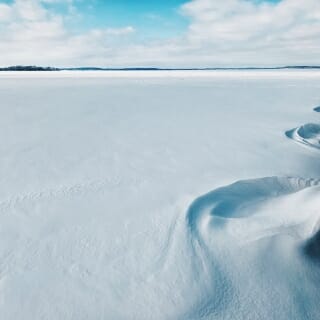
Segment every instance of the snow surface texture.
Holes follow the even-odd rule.
[[[318,116],[311,111],[319,102],[320,73],[315,71],[301,72],[194,72],[104,73],[0,74],[1,113],[0,124],[0,277],[0,319],[192,319],[318,319],[320,312],[320,206],[319,125],[313,124]],[[287,136],[300,144],[291,143],[284,134],[287,128],[295,128],[302,123],[307,124],[287,132]]]

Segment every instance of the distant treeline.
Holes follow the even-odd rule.
[[[193,67],[187,68],[164,68],[166,67],[161,68],[155,67],[125,67],[121,68],[99,67],[85,67],[63,68],[59,70],[80,71],[191,71],[196,70],[194,71],[219,70],[272,70],[295,69],[320,69],[320,66],[279,66],[277,67],[214,67],[192,68]]]
[[[196,68],[168,68],[146,67],[130,67],[120,68],[98,67],[85,67],[63,68],[48,67],[30,66],[24,66],[18,65],[16,66],[4,67],[0,67],[0,71],[60,71],[64,70],[69,71],[185,71],[200,70],[198,71],[205,70],[272,70],[295,69],[320,69],[320,66],[290,66],[268,67],[218,67]]]
[[[23,66],[17,65],[19,66],[1,67],[0,66],[0,71],[58,71],[61,69],[51,67],[47,67],[31,66]]]

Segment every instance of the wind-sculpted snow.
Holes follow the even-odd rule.
[[[299,143],[301,143],[305,145],[310,147],[319,149],[320,147],[320,124],[308,123],[292,130],[286,132],[287,137]]]
[[[237,315],[236,319],[284,319],[290,307],[294,319],[305,319],[305,306],[319,297],[319,291],[314,297],[309,293],[318,291],[320,280],[313,283],[312,277],[320,274],[318,270],[311,270],[309,259],[320,258],[319,231],[313,229],[320,217],[319,180],[311,179],[276,177],[258,179],[242,181],[217,189],[195,200],[190,207],[186,215],[187,228],[190,238],[190,248],[193,252],[194,264],[198,263],[198,268],[192,271],[196,274],[203,272],[210,290],[203,288],[207,295],[205,306],[193,311],[195,318],[205,315],[210,319],[227,319],[231,309]],[[301,286],[304,300],[295,305],[289,296],[282,298],[291,291],[293,286]],[[252,310],[250,305],[259,296],[268,297],[262,310]],[[308,311],[309,319],[315,319],[318,309],[315,305]],[[306,277],[303,285],[299,283],[302,272],[310,273],[310,278]]]
[[[217,189],[202,196],[194,201],[187,212],[186,225],[190,249],[193,253],[194,274],[203,273],[205,279],[202,291],[208,295],[202,299],[202,303],[188,314],[188,318],[224,319],[230,317],[231,309],[238,319],[316,319],[319,313],[316,301],[320,298],[320,270],[312,262],[320,262],[320,179],[311,179],[283,177],[271,177],[258,179],[239,181],[228,186]],[[286,132],[287,137],[312,148],[320,148],[320,124],[307,124]],[[261,309],[251,311],[251,305],[259,295],[268,297]],[[299,290],[298,303],[294,298],[297,294],[296,288],[302,279],[303,283]]]
[[[248,210],[250,206],[286,195],[298,192],[306,188],[319,185],[320,179],[312,179],[277,177],[271,177],[259,179],[240,181],[229,186],[220,188],[209,193],[195,200],[188,211],[187,220],[190,231],[198,236],[201,233],[211,234],[204,229],[219,227],[219,228],[237,219],[245,219],[255,215],[256,212]]]
[[[285,134],[289,137],[310,147],[320,148],[320,125],[316,124],[308,124],[298,128],[290,131]],[[306,243],[304,247],[304,251],[306,255],[310,258],[314,260],[320,261],[320,218],[318,223],[315,228],[314,234]],[[316,112],[320,112],[320,106],[318,106],[313,109]]]

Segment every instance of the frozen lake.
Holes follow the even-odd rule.
[[[317,319],[320,313],[320,194],[320,114],[312,110],[320,105],[320,71],[203,71],[149,72],[100,72],[0,73],[0,312],[2,320],[75,319],[276,319]]]

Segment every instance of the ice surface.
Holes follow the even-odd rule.
[[[320,240],[320,171],[319,132],[318,115],[311,111],[319,103],[320,73],[316,71],[204,72],[158,72],[65,73],[0,73],[1,116],[0,126],[0,318],[5,319],[220,319],[318,319],[320,312]],[[300,143],[292,143],[284,132],[291,138]]]

